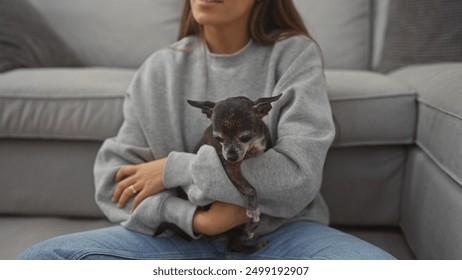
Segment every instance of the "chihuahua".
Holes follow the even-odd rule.
[[[234,185],[246,198],[247,215],[250,220],[245,226],[244,231],[244,236],[237,236],[241,239],[253,239],[254,235],[253,231],[259,223],[261,213],[258,207],[257,193],[255,189],[246,179],[241,172],[240,165],[244,159],[257,156],[261,154],[273,146],[272,145],[268,128],[261,118],[268,114],[272,107],[271,103],[276,101],[280,98],[282,94],[273,97],[263,98],[254,101],[242,96],[229,98],[216,103],[208,101],[201,102],[188,100],[187,102],[192,106],[200,109],[213,122],[206,129],[194,152],[197,152],[202,145],[209,145],[215,148],[223,166],[230,180]],[[244,246],[241,241],[228,246],[232,251],[249,252],[256,251],[266,244],[266,240],[254,246]]]
[[[244,225],[228,232],[228,250],[236,252],[245,252],[249,253],[257,251],[267,243],[264,239],[255,245],[244,245],[245,240],[255,239],[253,231],[259,223],[261,213],[258,207],[258,202],[256,190],[241,173],[240,165],[244,159],[259,155],[272,147],[268,128],[262,119],[272,108],[271,103],[277,101],[282,94],[273,97],[261,98],[254,101],[242,96],[232,97],[215,103],[208,101],[196,101],[186,100],[190,105],[200,109],[212,122],[210,126],[206,128],[201,139],[194,149],[194,154],[204,145],[209,145],[215,148],[227,175],[236,188],[246,197],[247,216],[251,220]],[[155,235],[159,235],[166,230],[170,230],[187,240],[192,239],[176,225],[169,223],[163,223],[158,228]],[[182,188],[177,188],[177,196],[188,199]]]

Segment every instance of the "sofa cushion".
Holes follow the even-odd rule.
[[[183,0],[163,0],[159,1],[143,0],[119,1],[115,5],[113,0],[29,0],[45,17],[50,24],[78,54],[87,65],[96,66],[139,67],[146,57],[158,49],[175,41],[179,23]],[[371,53],[371,0],[350,0],[346,6],[343,0],[320,1],[316,0],[295,0],[296,4],[310,29],[318,40],[323,48],[326,59],[326,65],[331,68],[369,69]]]
[[[135,71],[130,70],[99,68],[61,68],[44,68],[42,69],[24,69],[11,71],[0,75],[0,137],[59,139],[102,140],[116,134],[122,122],[122,105],[125,92]]]
[[[41,15],[25,0],[0,0],[0,73],[17,68],[24,67],[46,67],[69,66],[83,66],[77,57],[66,45],[49,27]]]
[[[136,0],[124,1],[102,0],[29,0],[44,16],[49,23],[54,29],[77,54],[84,63],[89,66],[106,66],[138,68],[147,57],[155,51],[174,42],[177,35],[183,0]]]
[[[134,70],[129,70],[102,68],[92,68],[72,69],[58,69],[18,70],[0,75],[0,137],[58,139],[103,140],[116,134],[123,120],[122,107],[124,94],[134,74]],[[335,146],[346,146],[392,144],[407,144],[413,142],[416,110],[413,91],[392,79],[380,74],[358,71],[328,70],[326,73],[329,97],[338,126]]]
[[[429,156],[433,158],[438,165],[457,182],[462,185],[462,76],[462,63],[450,63],[448,64],[438,64],[417,66],[409,67],[393,72],[391,76],[415,88],[419,95],[419,118],[417,128],[417,133],[416,142]]]
[[[398,226],[400,217],[400,202],[399,198],[402,191],[402,183],[407,152],[406,146],[388,146],[346,147],[329,149],[323,173],[322,192],[330,211],[330,221],[333,226]]]
[[[0,139],[0,165],[5,171],[0,173],[0,216],[8,215],[31,216],[43,216],[89,218],[100,218],[104,216],[94,200],[95,191],[93,175],[93,167],[96,155],[101,145],[101,141],[91,141],[11,139]]]
[[[462,62],[462,1],[458,0],[444,0],[440,1],[428,0],[391,0],[390,7],[388,25],[385,42],[383,56],[379,70],[386,72],[399,68],[406,65],[441,62],[452,62],[457,61]]]
[[[390,0],[373,0],[374,22],[373,37],[372,66],[372,70],[377,70],[378,66],[379,66],[383,51],[383,47],[385,38],[385,34],[388,21],[388,13]]]
[[[408,165],[402,198],[401,209],[401,227],[410,245],[418,259],[427,259],[446,260],[451,259],[462,260],[462,236],[461,232],[462,224],[462,187],[449,176],[424,152],[418,148],[414,148],[410,154],[407,161]]]
[[[337,134],[333,145],[337,147],[368,145],[413,144],[416,119],[416,112],[415,91],[399,82],[381,74],[371,72],[359,71],[327,70],[326,77],[329,97],[337,127]]]
[[[402,232],[398,227],[341,227],[339,229],[357,237],[377,246],[383,249],[395,257],[399,260],[411,260],[416,259],[414,255],[406,241]]]
[[[371,0],[349,0],[346,6],[344,0],[331,0],[327,1],[311,0],[294,0],[294,1],[308,28],[314,37],[319,43],[323,51],[327,68],[352,69],[370,69],[371,59],[372,41],[371,36],[372,32],[372,7]]]

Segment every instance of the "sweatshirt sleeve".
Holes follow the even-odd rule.
[[[111,222],[120,223],[127,228],[141,232],[146,234],[153,235],[158,225],[163,222],[168,222],[175,223],[183,230],[194,238],[196,238],[192,230],[192,217],[197,207],[186,200],[180,199],[168,191],[161,192],[142,201],[142,202],[133,213],[130,213],[130,208],[133,201],[132,198],[123,209],[118,208],[117,203],[112,202],[112,195],[116,186],[115,177],[116,172],[122,167],[126,165],[133,165],[151,161],[155,159],[144,136],[144,134],[136,114],[137,111],[133,105],[132,97],[129,91],[126,96],[123,109],[124,115],[124,121],[116,137],[110,138],[105,141],[97,154],[94,166],[94,174],[96,191],[95,194],[96,203]]]
[[[321,185],[323,168],[327,152],[334,138],[335,132],[331,110],[327,95],[320,52],[316,45],[311,44],[298,55],[282,74],[272,94],[284,93],[281,99],[274,103],[267,120],[273,139],[273,148],[258,157],[248,159],[243,162],[241,167],[243,174],[256,189],[258,195],[260,211],[265,214],[276,217],[290,218],[298,214],[312,202],[319,193]],[[171,182],[175,185],[188,186],[188,197],[193,202],[198,202],[209,199],[227,202],[245,206],[245,199],[229,180],[214,149],[209,146],[203,146],[196,155],[174,152],[170,154],[164,174],[164,181],[168,186]],[[183,166],[182,170],[175,169],[177,165]],[[185,169],[190,170],[186,174]]]

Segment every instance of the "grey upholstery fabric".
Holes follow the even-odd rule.
[[[86,68],[84,69],[42,69],[38,71],[23,70],[10,72],[0,77],[0,105],[5,109],[0,111],[0,136],[7,137],[57,139],[103,140],[116,134],[122,121],[122,113],[121,108],[125,91],[134,73],[132,70],[97,68]],[[344,146],[390,144],[405,144],[413,141],[416,112],[414,91],[383,75],[357,71],[341,71],[330,70],[326,71],[329,96],[338,125],[338,137],[334,146]],[[55,78],[52,81],[46,78],[51,76]],[[18,79],[25,83],[17,83]]]
[[[46,68],[34,70],[17,70],[0,75],[0,127],[0,136],[5,137],[57,139],[103,140],[116,134],[122,122],[122,105],[125,92],[134,74],[134,70],[99,68],[70,68],[58,69]]]
[[[93,164],[94,158],[101,143],[89,141],[51,141],[4,139],[0,141],[0,166],[10,166],[14,172],[0,172],[0,193],[0,215],[43,215],[85,217],[103,217],[94,201]],[[403,168],[407,148],[399,146],[381,146],[379,147],[356,147],[332,149],[328,155],[325,168],[322,191],[331,211],[332,225],[379,225],[396,226],[398,222],[399,198],[402,186]],[[50,202],[50,197],[56,198]]]
[[[379,70],[384,72],[388,72],[406,65],[427,63],[444,62],[451,62],[462,61],[462,1],[458,0],[442,0],[438,1],[430,0],[391,0],[390,7],[388,25],[385,41],[383,56]]]
[[[135,0],[125,1],[103,0],[29,0],[42,14],[48,22],[67,44],[73,48],[85,65],[92,66],[110,66],[117,67],[138,68],[149,55],[162,47],[168,46],[176,40],[182,8],[183,0]]]
[[[402,203],[402,217],[401,226],[410,245],[415,254],[418,259],[462,259],[462,236],[461,231],[462,225],[462,221],[460,213],[462,213],[462,189],[460,185],[453,180],[432,161],[424,152],[419,149],[414,149],[409,157]]]
[[[417,131],[417,145],[427,153],[437,164],[444,171],[457,182],[462,185],[462,119],[440,111],[423,103],[419,103],[419,108],[420,116]]]
[[[74,49],[85,64],[92,66],[113,66],[137,68],[151,53],[175,41],[179,23],[183,0],[143,0],[119,1],[115,6],[112,0],[29,0],[44,15],[46,19],[59,35]],[[371,53],[371,0],[350,0],[346,6],[343,0],[320,1],[316,0],[295,0],[296,3],[308,26],[323,48],[328,68],[369,69]]]
[[[48,26],[40,14],[36,12],[34,8],[25,0],[0,0],[0,73],[10,70],[22,67],[46,67],[69,66],[81,66],[82,64],[77,57],[67,46]]]
[[[415,100],[415,93],[413,89],[383,75],[375,73],[362,71],[347,71],[327,70],[326,76],[328,92],[337,126],[337,134],[334,146],[338,147],[366,145],[379,145],[408,144],[414,141],[414,130],[417,114]]]
[[[462,96],[462,63],[453,63],[449,64],[443,64],[408,67],[392,73],[392,77],[403,82],[416,89],[419,94],[419,119],[417,129],[417,134],[416,143],[432,157],[440,167],[456,181],[462,185]]]
[[[51,141],[7,139],[0,139],[0,164],[7,172],[0,172],[0,216],[9,215],[49,216],[58,217],[101,218],[103,215],[94,200],[93,163],[101,142],[83,141]]]
[[[372,24],[372,8],[371,0],[349,0],[346,6],[344,0],[331,0],[327,1],[311,0],[294,0],[294,1],[308,28],[314,37],[319,43],[323,51],[326,67],[332,69],[348,69],[363,70],[370,69],[371,64]]]
[[[399,221],[400,194],[402,190],[402,180],[404,172],[404,166],[407,150],[405,146],[378,146],[376,147],[360,147],[334,148],[329,151],[324,170],[322,193],[329,207],[331,215],[331,224],[338,226],[397,226]]]
[[[388,13],[390,0],[373,0],[374,14],[373,42],[372,65],[372,70],[376,70],[380,63],[382,56],[384,40],[385,40],[385,34],[388,22]]]
[[[418,98],[419,102],[432,106],[441,111],[460,117],[462,116],[462,97],[461,93],[462,83],[462,63],[443,63],[439,64],[435,64],[412,66],[401,69],[390,74],[393,79],[398,80],[402,83],[414,89],[418,92]]]
[[[402,201],[402,216],[401,225],[414,252],[419,259],[461,259],[462,238],[460,234],[462,223],[460,216],[462,209],[462,176],[462,97],[461,93],[462,83],[462,63],[452,63],[448,64],[436,64],[408,67],[393,72],[391,76],[416,89],[419,94],[419,119],[417,127],[416,143],[422,149],[414,149],[408,159],[408,165]]]
[[[415,257],[403,235],[400,229],[396,227],[377,227],[373,228],[369,227],[341,227],[340,230],[344,231],[352,235],[356,236],[373,244],[385,250],[391,254],[395,257],[400,260],[411,260],[415,259]]]

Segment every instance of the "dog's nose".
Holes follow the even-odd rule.
[[[230,162],[236,162],[239,158],[237,153],[228,153],[226,159]]]

